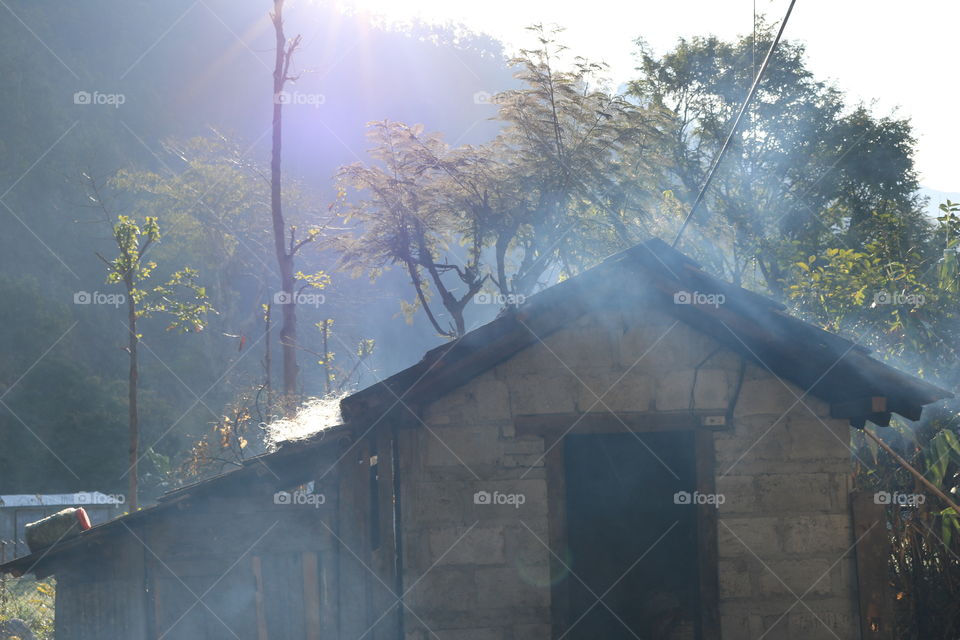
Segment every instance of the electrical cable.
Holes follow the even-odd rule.
[[[740,125],[742,118],[754,96],[765,71],[780,40],[794,7],[796,0],[791,0],[790,4],[776,36],[768,51],[727,137],[709,170],[705,181],[674,239],[671,246],[675,248],[697,209],[701,203],[712,181],[718,167]]]

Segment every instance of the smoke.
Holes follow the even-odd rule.
[[[272,422],[264,426],[265,434],[264,440],[269,451],[274,451],[286,442],[309,439],[325,429],[342,424],[342,418],[340,410],[340,402],[348,394],[345,392],[307,400],[292,418],[283,418]]]

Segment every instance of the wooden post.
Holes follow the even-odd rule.
[[[255,599],[257,626],[257,640],[268,640],[267,624],[266,619],[264,599],[264,587],[261,558],[258,556],[252,556],[252,567],[255,580]]]
[[[855,549],[860,616],[861,640],[894,640],[894,621],[892,596],[888,576],[888,566],[891,549],[887,529],[886,506],[875,502],[873,492],[855,491],[851,495],[854,540],[858,540]]]
[[[369,449],[366,440],[353,443],[345,443],[340,475],[337,518],[338,526],[338,549],[340,561],[339,573],[340,583],[340,632],[343,638],[358,638],[369,631],[370,597],[370,578],[368,568],[370,564],[369,507],[370,498],[369,481]]]
[[[718,510],[716,505],[710,504],[697,505],[697,552],[698,560],[700,628],[699,640],[720,640],[718,543],[717,535],[718,521]],[[704,429],[694,430],[695,466],[697,491],[702,495],[714,495],[716,491],[714,433]]]
[[[340,636],[338,614],[339,610],[338,555],[336,549],[329,551],[320,552],[321,606],[321,627],[323,640],[337,640]]]
[[[885,442],[867,429],[863,429],[863,433],[871,439],[889,454],[905,469],[909,472],[927,488],[936,495],[949,507],[953,510],[955,514],[960,514],[960,506],[914,467],[902,457]]]
[[[320,640],[320,628],[321,624],[320,615],[321,610],[320,587],[319,566],[317,553],[313,551],[304,551],[302,555],[303,580],[306,640]]]
[[[372,634],[376,640],[391,640],[398,637],[400,610],[403,606],[396,602],[401,593],[394,593],[397,583],[397,544],[394,525],[394,453],[393,449],[395,445],[389,425],[381,424],[377,430],[377,483],[379,516],[375,519],[380,529],[377,535],[379,546],[373,553],[374,557],[373,569],[381,579],[372,581],[374,592],[372,617],[375,621],[385,612],[389,611],[377,625]]]
[[[315,479],[319,482],[326,500],[326,510],[321,516],[323,524],[318,525],[320,551],[318,555],[320,587],[320,627],[322,640],[340,640],[342,636],[340,625],[340,598],[342,593],[340,575],[343,554],[349,554],[346,550],[341,548],[336,536],[341,529],[339,522],[342,512],[340,488],[349,456],[341,460],[332,458],[321,461],[316,470]],[[338,458],[343,449],[331,447],[331,453]]]
[[[564,449],[567,441],[554,435],[543,438],[546,452],[545,464],[547,477],[548,509],[548,539],[551,550],[560,558],[565,558],[568,542],[567,538],[566,511],[567,498],[566,494]],[[568,569],[551,554],[551,611],[552,637],[557,638],[568,630],[570,623],[570,579]]]

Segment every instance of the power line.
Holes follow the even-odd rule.
[[[791,0],[790,4],[776,36],[768,51],[727,137],[708,172],[706,179],[693,204],[676,235],[671,246],[676,247],[682,235],[702,201],[713,179],[719,165],[740,125],[742,118],[755,94],[759,84],[776,48],[779,43],[795,4],[796,0]]]

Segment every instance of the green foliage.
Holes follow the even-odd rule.
[[[803,257],[832,246],[861,250],[872,242],[883,244],[894,257],[924,240],[926,228],[916,192],[918,185],[912,159],[914,142],[908,121],[875,117],[861,105],[849,110],[838,90],[815,78],[806,67],[803,46],[786,41],[778,47],[748,113],[747,121],[718,171],[715,184],[682,247],[725,276],[782,295],[785,277],[798,251]],[[689,206],[701,185],[753,80],[759,56],[769,47],[774,34],[769,26],[761,23],[757,35],[726,42],[712,36],[681,40],[674,50],[658,58],[641,45],[642,74],[631,85],[631,95],[641,102],[661,109],[667,119],[662,138],[669,161],[664,167],[662,189],[670,189]]]
[[[891,259],[889,245],[878,241],[870,242],[863,252],[845,248],[830,248],[796,261],[785,279],[787,295],[798,311],[828,329],[854,336],[864,344],[875,348],[882,357],[893,359],[917,372],[943,379],[956,379],[958,362],[957,340],[960,335],[960,319],[956,303],[956,271],[957,249],[946,218],[939,221],[939,229],[930,234],[936,240],[920,250],[896,251],[900,259]]]
[[[371,339],[360,339],[354,352],[353,365],[349,370],[340,367],[335,364],[336,355],[331,346],[331,342],[334,341],[342,346],[346,346],[342,339],[333,332],[334,320],[329,318],[315,324],[322,337],[321,341],[323,352],[314,354],[319,358],[317,364],[323,368],[325,379],[324,387],[326,395],[331,397],[342,395],[357,373],[361,366],[367,366],[366,361],[374,352],[375,342]]]
[[[143,288],[157,266],[157,262],[144,260],[145,255],[152,245],[160,240],[160,227],[156,217],[147,216],[141,224],[128,216],[119,215],[113,227],[113,235],[119,254],[112,260],[102,259],[108,266],[107,284],[123,284],[131,300],[136,318],[149,318],[156,314],[163,314],[171,318],[166,330],[181,332],[203,330],[205,316],[216,312],[206,296],[206,288],[197,283],[198,271],[187,267],[173,272],[166,282],[150,288]]]
[[[0,579],[0,621],[15,619],[23,621],[39,640],[54,640],[54,610],[56,581],[52,578],[43,580],[36,580],[26,577],[14,580],[5,577]]]
[[[270,195],[266,168],[248,156],[246,148],[215,130],[211,135],[184,140],[170,139],[164,141],[162,161],[166,170],[161,172],[129,168],[118,171],[108,182],[111,189],[122,196],[132,212],[140,219],[163,217],[166,242],[153,248],[160,263],[189,264],[204,275],[211,284],[209,291],[210,304],[227,317],[254,320],[251,308],[236,285],[237,280],[252,280],[256,286],[267,288],[273,268],[271,253],[273,243],[264,211],[269,209]],[[286,180],[283,187],[285,215],[294,234],[301,228],[307,231],[298,241],[302,246],[318,241],[325,227],[325,215],[315,203],[320,199],[295,180]]]
[[[861,434],[855,434],[853,441],[858,488],[908,498],[895,500],[886,509],[886,524],[891,543],[890,576],[894,591],[898,638],[954,638],[960,625],[960,581],[960,518],[935,495],[884,451],[868,446],[869,441]],[[941,410],[919,427],[898,423],[878,434],[928,480],[938,487],[955,501],[960,497],[960,444],[957,437],[955,416]]]
[[[872,245],[867,252],[836,248],[828,249],[795,264],[796,272],[788,288],[789,296],[809,314],[818,316],[822,325],[836,332],[863,329],[850,321],[865,320],[867,309],[877,310],[889,317],[888,331],[903,327],[903,313],[909,313],[925,302],[931,292],[918,281],[918,273],[902,263],[883,261]],[[903,304],[891,304],[893,297],[903,298]]]
[[[323,271],[319,271],[315,273],[307,274],[301,271],[299,271],[294,274],[296,280],[304,283],[308,287],[318,289],[323,289],[329,286],[332,281],[330,275]]]
[[[464,333],[462,310],[482,285],[485,278],[479,275],[478,266],[484,238],[479,226],[470,239],[469,257],[465,263],[449,253],[456,229],[456,210],[447,208],[452,189],[466,160],[454,156],[436,135],[424,135],[422,128],[385,121],[371,124],[371,137],[376,144],[370,154],[379,164],[366,166],[359,163],[342,168],[338,175],[341,191],[351,188],[368,193],[368,197],[356,203],[342,202],[344,220],[359,227],[360,232],[344,245],[341,260],[342,266],[355,272],[369,272],[374,278],[386,267],[397,264],[406,270],[417,294],[418,303],[426,312],[437,332],[450,338]],[[445,308],[453,316],[454,326],[444,328],[429,307],[428,281],[438,293]],[[454,271],[468,290],[459,298],[448,287],[443,275]]]
[[[143,224],[139,224],[128,216],[119,215],[116,222],[113,226],[113,235],[120,254],[109,263],[110,268],[107,282],[111,284],[123,283],[128,277],[135,282],[149,278],[151,272],[157,265],[153,262],[143,262],[142,257],[153,243],[160,240],[160,232],[157,218],[149,216],[145,218]],[[137,294],[141,299],[145,293],[139,291]],[[140,302],[136,296],[135,301]]]
[[[166,283],[154,287],[150,295],[143,300],[144,304],[139,311],[141,316],[148,317],[159,312],[171,317],[171,321],[165,328],[169,331],[185,332],[190,331],[200,332],[203,328],[207,315],[216,313],[207,296],[205,287],[197,284],[198,272],[190,268],[184,268],[173,273]]]
[[[948,200],[938,207],[943,214],[937,218],[938,228],[935,237],[942,249],[936,274],[939,287],[944,291],[955,294],[960,292],[960,270],[958,266],[960,251],[960,203],[955,203]]]

